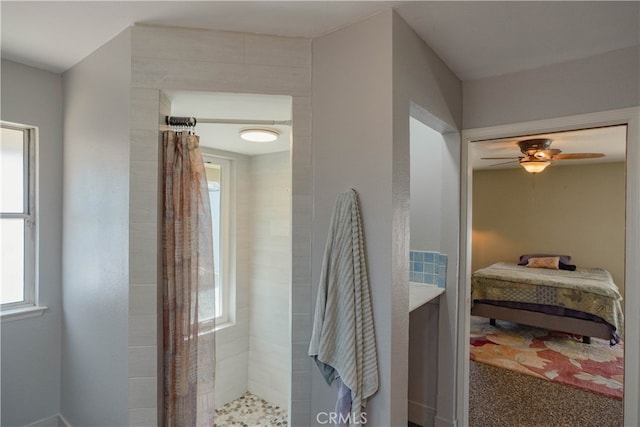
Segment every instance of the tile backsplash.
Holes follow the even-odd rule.
[[[426,251],[418,251],[410,250],[410,282],[431,284],[443,288],[446,286],[447,262],[447,255],[438,252]]]

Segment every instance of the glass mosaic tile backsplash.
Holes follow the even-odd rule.
[[[418,251],[410,250],[410,282],[432,284],[442,288],[446,288],[447,260],[447,255],[438,252],[424,251]]]

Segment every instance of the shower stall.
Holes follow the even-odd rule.
[[[204,295],[204,302],[213,301],[215,317],[215,396],[216,422],[224,424],[226,419],[240,420],[250,425],[287,421],[289,401],[291,354],[290,348],[291,240],[291,97],[283,96],[175,91],[163,92],[167,126],[198,135],[204,163],[212,217],[214,252],[215,286],[214,299]],[[274,141],[250,141],[240,136],[250,130],[274,136]]]

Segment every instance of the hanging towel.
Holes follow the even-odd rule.
[[[323,376],[330,386],[338,376],[351,393],[351,404],[350,425],[362,424],[361,412],[366,406],[367,399],[378,390],[378,370],[375,335],[369,285],[367,274],[362,223],[357,193],[354,189],[338,195],[329,230],[323,261],[316,303],[315,315],[309,351],[309,355],[314,358]]]

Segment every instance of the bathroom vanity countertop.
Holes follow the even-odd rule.
[[[410,282],[409,306],[410,312],[432,300],[439,297],[442,293],[446,290],[435,285],[422,283]]]

